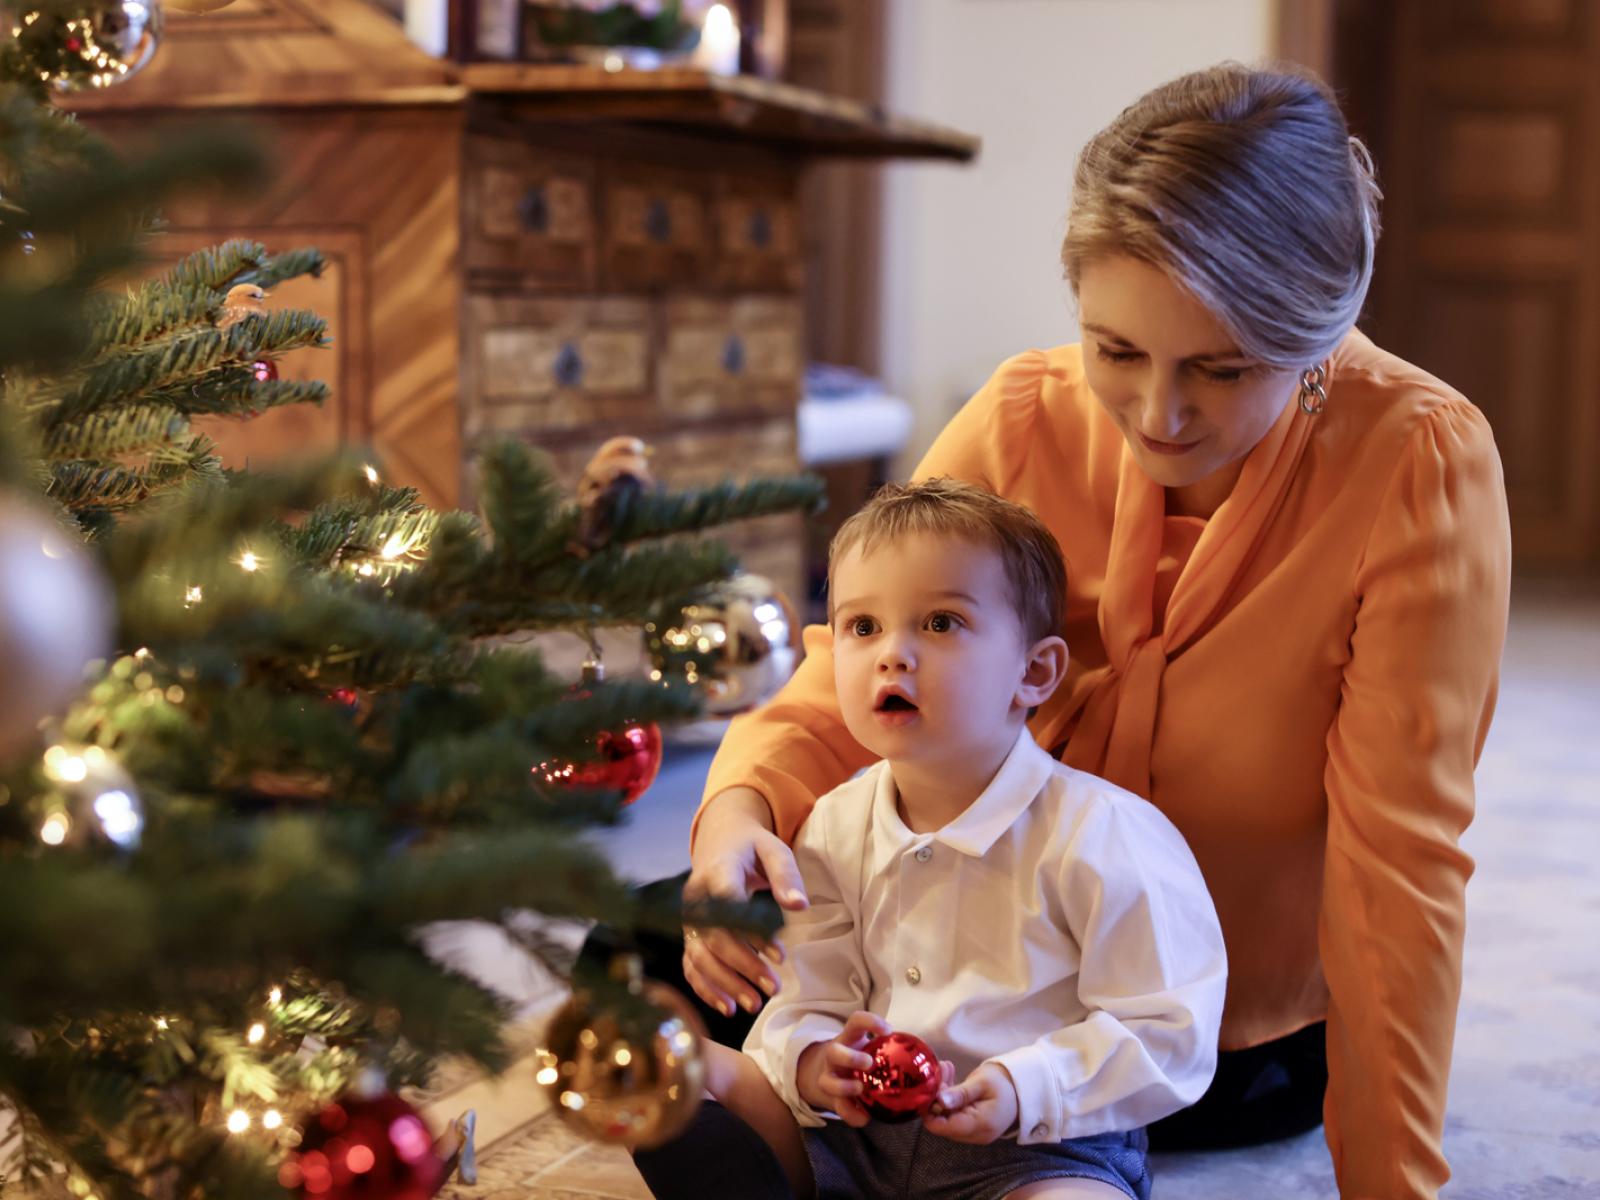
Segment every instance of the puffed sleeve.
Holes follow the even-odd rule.
[[[1473,865],[1458,843],[1474,812],[1473,772],[1491,720],[1508,611],[1510,540],[1501,466],[1485,419],[1470,405],[1456,401],[1432,412],[1411,438],[1387,487],[1356,579],[1358,612],[1336,718],[1328,737],[1328,832],[1319,929],[1320,952],[1329,990],[1326,1135],[1344,1199],[1432,1200],[1449,1176],[1440,1144],[1460,983],[1465,886]]]
[[[786,958],[778,967],[780,990],[763,1006],[743,1046],[803,1126],[820,1127],[824,1118],[800,1097],[797,1085],[798,1060],[807,1046],[834,1038],[844,1027],[851,1014],[867,1007],[871,985],[856,918],[865,830],[859,828],[842,834],[830,831],[829,800],[801,827],[794,844],[795,857],[811,903],[806,910],[786,913],[781,939]],[[859,817],[862,805],[848,804],[836,806]]]
[[[1060,898],[1079,955],[1078,992],[1086,1017],[993,1060],[1005,1067],[1015,1086],[1019,1104],[1018,1141],[1026,1145],[1141,1127],[1196,1102],[1208,1087],[1215,1072],[1227,973],[1223,936],[1207,886],[1190,849],[1178,831],[1152,804],[1130,797],[1098,802],[1075,832],[1061,872]]]
[[[709,771],[704,800],[735,786],[751,787],[765,798],[774,815],[776,833],[790,842],[816,800],[872,760],[872,755],[857,744],[844,725],[834,691],[831,629],[818,625],[804,630],[805,658],[789,682],[764,706],[732,721]],[[1016,465],[1026,456],[1046,366],[1044,352],[1031,351],[1008,360],[947,425],[914,473],[917,478],[948,476],[981,483],[1001,493],[1012,484]],[[691,845],[700,820],[698,811],[691,832]]]

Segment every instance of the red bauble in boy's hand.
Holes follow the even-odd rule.
[[[917,1118],[932,1105],[938,1096],[942,1080],[940,1061],[932,1049],[919,1038],[905,1032],[895,1032],[871,1039],[862,1050],[873,1059],[873,1067],[858,1074],[864,1084],[860,1100],[873,1119],[890,1123],[904,1122]]]

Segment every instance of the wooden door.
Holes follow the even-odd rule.
[[[1482,409],[1494,428],[1506,473],[1518,570],[1600,566],[1600,120],[1600,0],[1341,0],[1334,10],[1333,73],[1356,131],[1372,144],[1385,196],[1385,228],[1365,327],[1379,343],[1455,385]]]

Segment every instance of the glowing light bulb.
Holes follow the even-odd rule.
[[[282,1125],[283,1119],[282,1115],[277,1110],[269,1109],[263,1114],[262,1121],[263,1127],[267,1129],[277,1129]]]
[[[252,1045],[260,1044],[264,1040],[266,1033],[266,1028],[264,1024],[260,1022],[256,1022],[250,1026],[247,1035],[247,1041]]]
[[[229,1132],[237,1134],[249,1130],[251,1119],[248,1113],[241,1109],[235,1109],[229,1116],[227,1120],[227,1127]]]
[[[270,989],[268,1001],[270,1005],[274,1007],[282,1003],[283,993],[281,987],[275,986]]]
[[[379,475],[375,467],[368,463],[364,468],[365,474],[369,482],[373,484],[379,483],[380,479]]]
[[[253,572],[259,569],[261,564],[259,559],[252,551],[245,551],[241,556],[239,560],[239,566],[247,572]]]
[[[39,835],[41,840],[51,846],[61,845],[65,840],[70,828],[70,820],[63,814],[57,813],[50,816],[42,823]]]

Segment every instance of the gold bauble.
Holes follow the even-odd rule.
[[[229,5],[234,0],[165,0],[167,8],[173,11],[192,14],[204,14],[216,11]]]
[[[687,1001],[664,983],[635,981],[631,990],[598,993],[581,988],[554,1018],[536,1058],[536,1081],[546,1090],[558,1115],[570,1127],[587,1138],[635,1149],[654,1147],[672,1139],[686,1128],[700,1104],[705,1075],[702,1040],[706,1035],[702,1022]]]
[[[645,625],[644,640],[655,678],[676,678],[704,686],[705,710],[713,716],[726,716],[754,709],[775,694],[793,673],[799,659],[800,625],[791,603],[767,577],[743,571],[726,581],[712,586],[686,605],[660,614]]]

